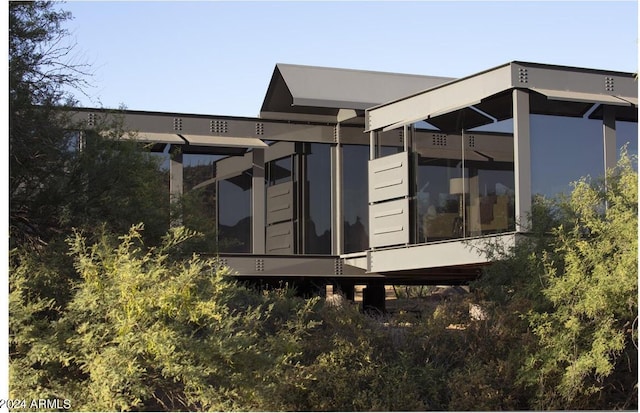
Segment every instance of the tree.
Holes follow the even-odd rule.
[[[484,330],[472,328],[467,332],[486,331],[490,333],[478,349],[470,354],[471,361],[481,365],[467,370],[482,373],[474,377],[475,383],[506,394],[520,403],[516,408],[531,409],[624,409],[637,408],[637,213],[637,173],[633,166],[637,160],[623,151],[617,167],[607,172],[607,179],[592,182],[585,178],[575,183],[570,197],[553,202],[538,200],[533,209],[534,233],[508,251],[488,247],[496,262],[485,270],[482,278],[474,284],[476,299],[484,301],[491,311],[490,319],[484,322]],[[494,368],[482,369],[493,364],[507,364],[508,379],[496,386]],[[501,409],[501,404],[486,406],[490,409]],[[488,402],[482,395],[477,405]]]
[[[540,394],[539,407],[552,408],[628,409],[637,407],[637,363],[638,259],[638,222],[637,173],[633,167],[633,159],[623,151],[620,161],[615,169],[608,171],[606,183],[591,184],[584,179],[576,183],[568,204],[570,221],[554,230],[555,252],[546,256],[542,293],[552,306],[549,312],[529,312],[528,320],[540,343],[540,348],[529,360],[529,377],[536,385]]]
[[[84,84],[83,75],[84,66],[75,64],[69,61],[72,45],[65,44],[68,33],[61,25],[71,17],[69,13],[55,9],[54,3],[46,1],[20,2],[9,2],[9,156],[10,162],[9,197],[10,201],[9,212],[12,239],[29,240],[42,243],[56,230],[55,213],[52,207],[58,204],[62,195],[56,191],[60,186],[60,172],[64,170],[71,154],[69,150],[72,140],[63,127],[64,122],[58,107],[74,102],[65,87],[80,87]]]
[[[10,153],[9,206],[10,235],[13,245],[41,245],[63,241],[75,226],[87,230],[105,224],[115,233],[125,233],[131,225],[142,221],[146,222],[150,237],[158,241],[167,228],[169,219],[168,202],[165,208],[158,208],[168,196],[164,191],[158,162],[146,153],[134,142],[116,141],[124,134],[117,115],[111,116],[109,121],[100,121],[92,133],[82,132],[82,125],[74,125],[70,120],[71,107],[75,102],[70,90],[80,90],[87,85],[87,66],[73,62],[74,45],[70,43],[68,33],[62,25],[72,17],[69,13],[58,9],[56,3],[48,1],[9,2],[9,149]]]
[[[320,300],[303,300],[285,292],[273,291],[263,294],[235,283],[214,260],[183,254],[179,246],[196,235],[182,228],[174,228],[158,247],[144,248],[139,226],[135,226],[116,242],[108,234],[92,244],[78,232],[68,240],[75,267],[80,276],[72,291],[70,301],[64,308],[57,307],[54,301],[39,298],[37,278],[47,276],[29,261],[20,259],[10,273],[10,343],[11,353],[10,376],[10,396],[16,398],[56,398],[70,401],[74,410],[114,411],[119,410],[259,410],[272,402],[273,380],[283,370],[300,370],[288,362],[298,356],[296,349],[303,338],[320,324],[316,312]],[[58,317],[42,317],[44,312],[58,312]]]

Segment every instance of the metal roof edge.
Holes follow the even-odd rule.
[[[73,112],[93,112],[106,114],[135,115],[146,115],[169,116],[182,117],[201,118],[208,119],[213,118],[217,119],[238,120],[247,120],[259,122],[265,120],[258,117],[223,115],[186,113],[157,111],[121,109],[105,108],[79,107],[68,107],[60,109]]]
[[[372,70],[362,69],[342,68],[326,66],[302,65],[300,64],[276,63],[276,67],[289,67],[302,68],[313,69],[330,70],[347,72],[364,73],[378,74],[385,75],[393,75],[423,78],[427,77],[437,79],[455,79],[447,76],[424,75],[412,73],[392,72]]]
[[[515,60],[508,64],[516,64],[528,67],[532,67],[554,69],[558,69],[562,70],[566,69],[574,71],[578,71],[591,73],[606,74],[616,75],[621,76],[632,77],[636,75],[636,72],[628,72],[605,69],[588,68],[576,66],[560,65],[554,64],[550,64],[535,62],[531,62]]]
[[[434,90],[446,87],[449,85],[464,81],[471,78],[483,75],[484,74],[508,66],[518,65],[528,67],[533,67],[553,69],[568,69],[576,71],[581,71],[591,73],[618,75],[628,77],[632,77],[636,75],[635,73],[600,69],[587,68],[548,64],[514,60],[461,78],[456,79],[436,86],[395,100],[371,107],[366,110],[367,112],[382,107]]]
[[[495,70],[511,65],[516,62],[510,62],[503,64],[487,69],[461,78],[457,78],[450,81],[425,90],[414,93],[398,99],[368,108],[366,111],[368,112],[375,109],[382,107],[387,106],[396,102],[404,100],[430,91],[435,90],[446,87],[449,85],[461,82],[471,78],[476,77]]]

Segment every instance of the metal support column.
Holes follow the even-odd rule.
[[[603,106],[603,131],[604,163],[605,171],[616,166],[617,160],[616,128],[615,107],[607,105]]]
[[[529,230],[531,225],[530,219],[531,205],[531,161],[530,138],[530,123],[529,92],[522,90],[514,89],[512,94],[513,100],[514,154],[515,192],[515,209],[516,231],[525,232]]]
[[[252,254],[265,254],[266,249],[265,234],[266,223],[265,186],[265,153],[264,149],[254,148],[252,152],[253,154],[252,168],[253,172],[252,183],[252,202],[251,206],[252,214]]]
[[[170,158],[169,164],[170,184],[169,190],[170,194],[170,200],[171,206],[178,202],[179,202],[183,194],[183,155],[179,146],[171,146],[169,150]],[[182,215],[181,212],[178,216],[172,217],[171,226],[178,226],[182,225]]]
[[[385,303],[386,293],[385,286],[383,283],[379,283],[369,283],[363,291],[363,312],[378,315],[386,313],[386,307]]]
[[[334,293],[341,293],[344,297],[346,299],[352,302],[355,301],[355,286],[354,282],[346,281],[339,281],[333,284]]]
[[[343,194],[343,150],[340,137],[340,124],[336,124],[336,140],[337,144],[331,148],[331,162],[332,170],[331,189],[332,197],[331,202],[333,214],[332,215],[332,255],[339,255],[344,253],[344,242],[343,229],[344,221],[342,192]]]
[[[370,158],[368,159],[372,160],[376,159],[377,153],[377,135],[375,131],[371,131],[370,134]]]

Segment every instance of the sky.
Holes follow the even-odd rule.
[[[571,1],[567,2],[483,1],[412,1],[357,1],[275,2],[267,1],[127,2],[70,1],[60,6],[72,13],[74,19],[66,24],[76,45],[77,56],[92,67],[91,87],[76,95],[82,106],[185,113],[254,117],[258,114],[276,63],[285,63],[452,77],[463,77],[515,60],[630,72],[638,71],[638,6],[636,1]]]

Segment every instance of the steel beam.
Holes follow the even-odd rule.
[[[336,277],[353,278],[381,278],[379,274],[367,274],[363,269],[344,264],[343,260],[339,257],[335,256],[307,255],[265,255],[243,254],[219,254],[219,260],[220,264],[230,269],[232,275],[242,276],[263,277],[291,276],[302,277],[325,277],[332,278]]]
[[[197,115],[174,113],[128,111],[112,111],[101,109],[89,109],[79,108],[74,110],[71,120],[70,128],[84,127],[88,129],[111,124],[117,125],[123,132],[156,133],[165,134],[211,136],[232,138],[256,138],[264,140],[329,143],[335,143],[334,129],[335,117],[332,122],[316,123],[292,120],[271,120],[255,118]],[[363,133],[363,126],[353,125],[343,125],[343,133],[350,143],[356,143],[367,144],[367,138]]]
[[[179,146],[171,146],[169,153],[170,153],[169,167],[170,183],[169,193],[171,205],[177,204],[183,195],[183,156]],[[182,217],[180,216],[170,222],[172,226],[182,225]]]
[[[331,148],[331,170],[333,171],[331,179],[331,198],[332,212],[331,216],[332,228],[332,254],[339,255],[344,252],[344,237],[343,232],[344,218],[343,199],[342,195],[343,191],[343,148],[341,142],[341,124],[336,124],[336,138],[337,144]]]
[[[607,105],[605,105],[603,109],[603,135],[604,157],[604,163],[605,171],[615,167],[617,163],[617,154],[616,131],[615,107]]]
[[[254,149],[252,152],[253,161],[252,191],[251,205],[252,215],[252,252],[255,254],[264,254],[266,249],[265,236],[265,227],[266,229],[265,217],[265,149]]]
[[[393,124],[392,128],[399,127],[422,120],[428,120],[428,117],[450,112],[478,103],[484,98],[511,88],[511,69],[509,64],[491,70],[433,88],[428,91],[411,96],[366,110],[366,125],[367,131],[384,129]]]
[[[379,249],[367,251],[368,257],[368,272],[380,274],[391,272],[416,270],[486,264],[489,260],[486,254],[486,250],[493,242],[508,248],[516,242],[516,233],[507,233],[498,235],[478,237],[427,244],[415,245],[384,249]]]
[[[515,219],[516,231],[521,232],[525,232],[529,230],[531,225],[530,218],[532,197],[531,188],[531,164],[530,131],[529,96],[529,92],[521,89],[514,89],[512,93],[513,100],[514,132],[514,161],[515,195]]]

